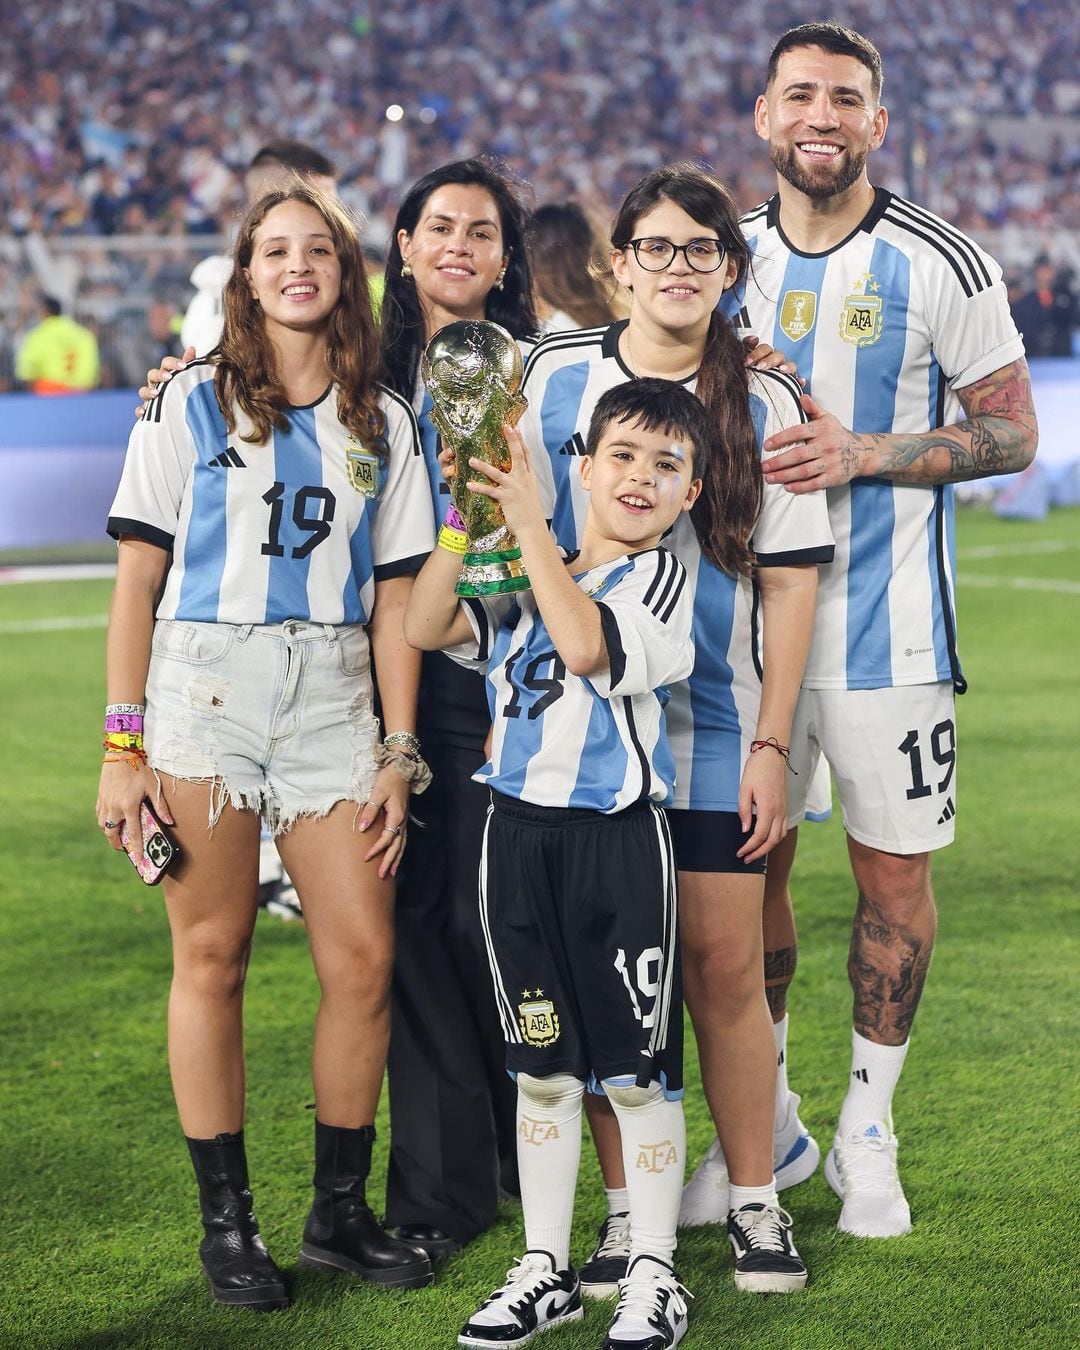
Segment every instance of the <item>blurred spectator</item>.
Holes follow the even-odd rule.
[[[26,335],[16,357],[16,378],[36,393],[52,395],[79,392],[96,387],[99,381],[99,359],[97,339],[92,331],[61,313],[60,303],[52,297],[41,295],[39,303],[41,319]]]
[[[579,328],[607,326],[617,317],[603,287],[590,270],[593,263],[603,258],[607,243],[592,226],[583,208],[573,201],[541,206],[532,217],[530,238],[537,311],[543,333]]]
[[[145,355],[149,363],[159,365],[164,356],[181,356],[183,349],[180,337],[180,318],[167,302],[155,301],[149,305],[147,312],[147,324],[150,340],[145,350]]]
[[[1080,303],[1072,284],[1072,274],[1064,269],[1060,273],[1044,254],[1034,261],[1034,286],[1012,304],[1014,320],[1024,339],[1028,357],[1049,356],[1068,356],[1072,354],[1072,335],[1080,323]]]

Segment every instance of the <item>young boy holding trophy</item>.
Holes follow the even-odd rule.
[[[482,458],[458,441],[452,487],[462,518],[477,497],[496,504],[519,547],[526,578],[512,558],[503,580],[485,579],[461,560],[484,550],[484,541],[456,529],[453,515],[415,584],[405,620],[409,643],[485,669],[494,727],[489,760],[475,776],[492,790],[480,876],[480,905],[510,1070],[518,1085],[518,1155],[527,1251],[460,1331],[460,1346],[519,1346],[546,1326],[583,1317],[578,1279],[568,1255],[581,1137],[582,1100],[587,1085],[606,1093],[619,1117],[629,1191],[632,1256],[605,1346],[676,1345],[686,1331],[686,1294],[672,1268],[685,1151],[681,1067],[681,995],[676,937],[675,867],[663,806],[671,797],[674,767],[664,724],[665,685],[688,677],[693,661],[690,594],[683,565],[659,542],[669,531],[694,528],[689,512],[710,476],[703,471],[713,451],[709,421],[698,398],[673,382],[642,378],[602,396],[590,424],[581,476],[590,500],[578,554],[564,558],[552,540],[529,450],[508,424],[498,430],[501,452]]]

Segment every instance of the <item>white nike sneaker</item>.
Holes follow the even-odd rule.
[[[506,1282],[489,1296],[462,1328],[457,1338],[459,1346],[493,1350],[524,1345],[540,1332],[563,1322],[581,1320],[583,1312],[577,1275],[572,1269],[556,1271],[553,1257],[545,1251],[529,1250],[507,1273]]]
[[[831,1188],[844,1201],[837,1225],[840,1230],[857,1236],[886,1238],[904,1235],[912,1230],[910,1210],[899,1178],[897,1164],[897,1138],[883,1121],[866,1121],[859,1124],[845,1136],[837,1134],[825,1164],[825,1176]]]
[[[670,1266],[655,1257],[640,1255],[633,1259],[625,1277],[619,1283],[619,1302],[601,1350],[669,1350],[683,1340],[688,1324],[687,1299],[692,1297],[679,1281]]]
[[[726,1221],[728,1214],[728,1175],[719,1140],[715,1138],[702,1161],[683,1190],[678,1226],[689,1227]],[[785,1118],[777,1123],[774,1135],[773,1157],[776,1186],[780,1191],[793,1187],[808,1179],[815,1171],[820,1160],[820,1147],[799,1119],[798,1108],[802,1098],[790,1091]]]

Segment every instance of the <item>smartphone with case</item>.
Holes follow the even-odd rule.
[[[128,821],[123,821],[120,830],[120,840],[138,874],[147,885],[157,885],[166,872],[173,868],[181,855],[181,850],[172,837],[168,828],[158,817],[149,798],[144,798],[140,808],[139,820],[143,850],[143,861],[137,864],[129,849]]]

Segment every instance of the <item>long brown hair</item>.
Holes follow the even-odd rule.
[[[750,411],[748,377],[743,347],[729,323],[719,312],[713,312],[697,377],[696,392],[710,416],[714,434],[713,452],[702,459],[703,490],[691,509],[691,517],[704,555],[709,561],[729,574],[749,573],[755,564],[749,541],[762,506],[763,495],[758,442]],[[735,285],[745,276],[750,254],[739,226],[738,212],[730,193],[716,178],[692,164],[677,164],[653,171],[640,180],[625,198],[612,229],[611,244],[616,251],[628,247],[640,219],[665,199],[680,207],[698,224],[715,232],[737,266]]]
[[[595,231],[584,209],[574,201],[543,205],[532,215],[530,243],[536,292],[554,310],[564,312],[585,329],[611,324],[617,316],[600,283],[591,273],[590,264],[601,251],[602,239]]]
[[[343,205],[305,180],[293,184],[269,192],[251,207],[243,219],[233,253],[233,269],[224,289],[224,329],[216,355],[215,392],[230,432],[235,430],[235,404],[250,418],[254,430],[243,439],[255,444],[265,443],[274,429],[286,429],[290,407],[281,383],[275,350],[266,330],[265,318],[244,274],[252,259],[255,232],[274,207],[293,200],[313,207],[321,215],[332,238],[341,269],[341,294],[329,317],[327,332],[327,364],[338,389],[338,420],[365,446],[384,456],[384,417],[378,402],[379,345],[356,223]]]

